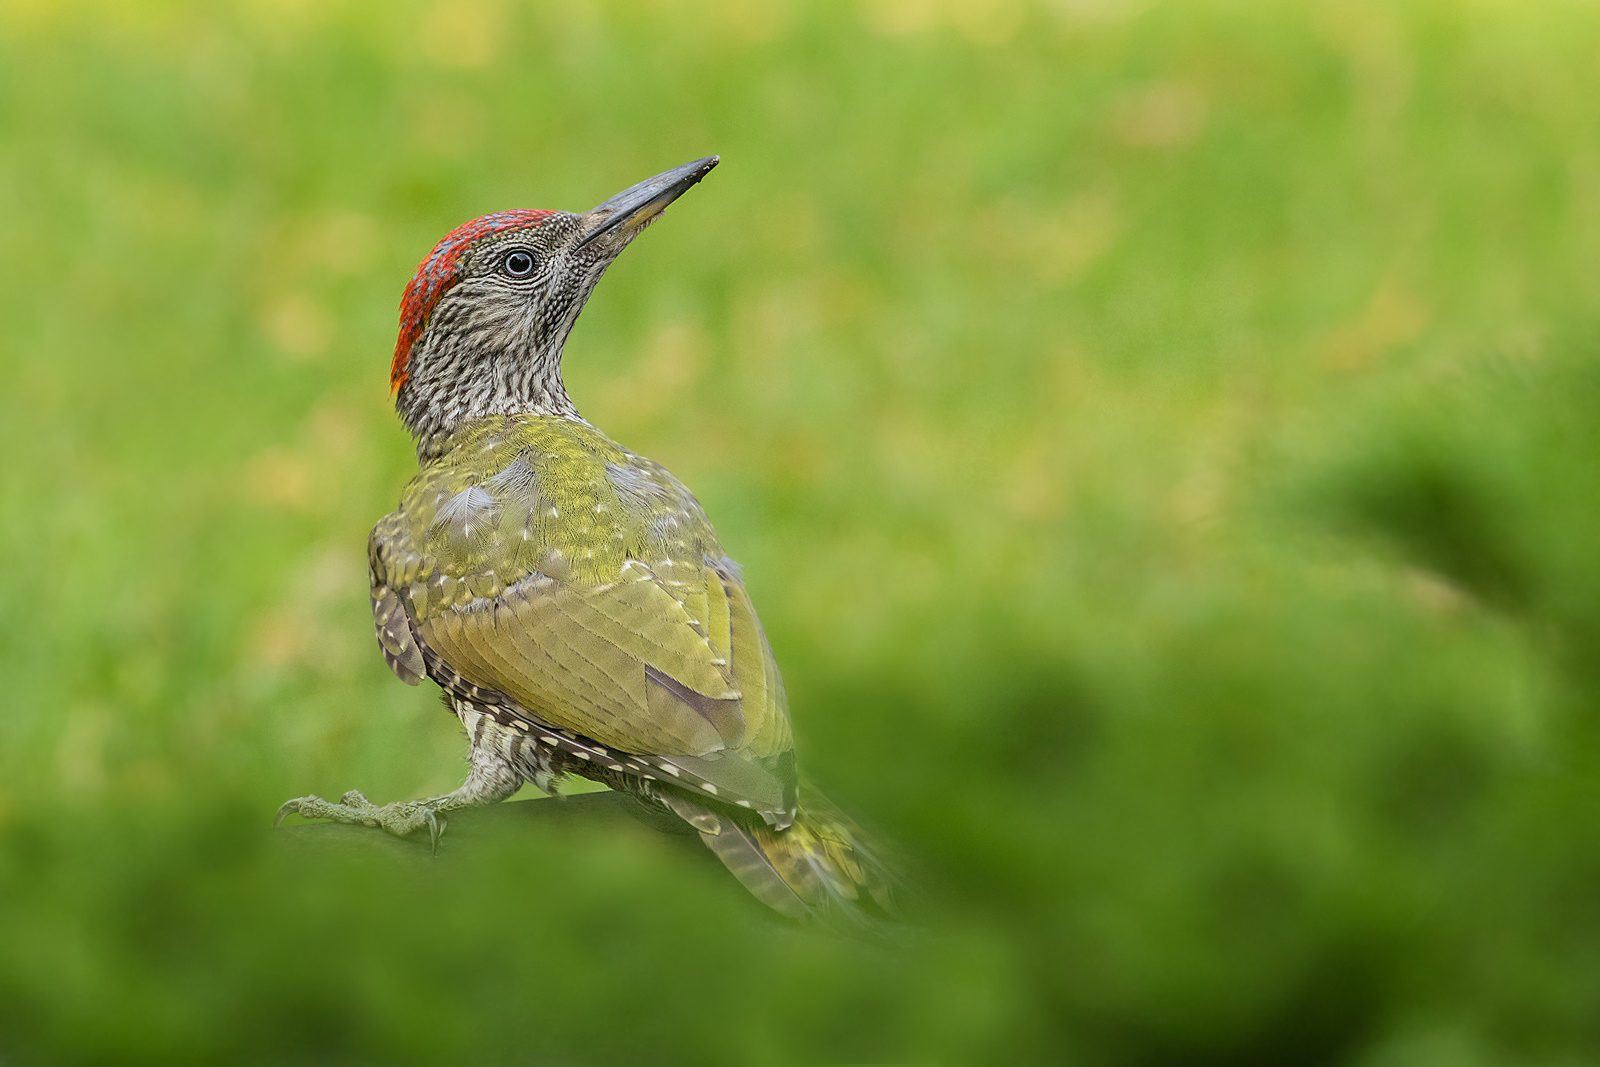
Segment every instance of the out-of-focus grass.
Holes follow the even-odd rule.
[[[657,5],[45,3],[0,6],[0,457],[0,667],[0,1057],[10,1061],[656,1061],[1569,1062],[1600,1045],[1600,705],[1600,344],[1590,307],[1600,289],[1600,137],[1592,118],[1597,11],[1568,3],[1016,4],[1003,0]],[[278,850],[264,826],[283,797],[359,786],[381,800],[452,787],[461,743],[431,694],[396,684],[376,654],[363,591],[365,529],[390,506],[412,463],[384,391],[396,301],[414,262],[457,221],[506,206],[580,208],[655,170],[712,151],[726,161],[610,274],[568,349],[568,384],[588,417],[694,485],[746,570],[787,675],[805,766],[842,801],[900,839],[917,865],[925,939],[889,955],[766,928],[727,879],[645,835],[545,830],[454,853],[424,872]]]

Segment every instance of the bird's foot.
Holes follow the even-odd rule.
[[[280,807],[273,823],[280,827],[289,814],[298,814],[307,819],[328,819],[343,823],[379,827],[396,836],[405,837],[425,828],[428,832],[431,849],[436,852],[447,825],[443,813],[434,801],[402,801],[380,806],[373,805],[361,792],[353,790],[345,793],[339,802],[331,802],[313,795],[289,800]]]

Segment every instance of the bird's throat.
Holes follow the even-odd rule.
[[[560,372],[560,352],[543,359],[504,359],[479,363],[479,374],[458,373],[443,381],[430,380],[431,376],[407,380],[395,395],[397,413],[415,441],[419,459],[424,461],[447,452],[463,430],[486,418],[504,416],[551,416],[583,421],[564,386]]]

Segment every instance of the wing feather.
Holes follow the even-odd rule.
[[[374,623],[386,658],[399,677],[414,682],[429,672],[501,694],[531,721],[649,761],[708,795],[758,810],[777,826],[794,817],[795,779],[786,698],[771,651],[735,565],[725,558],[694,498],[671,475],[577,423],[531,419],[484,424],[479,436],[463,442],[451,461],[425,466],[397,511],[378,524],[371,543]]]

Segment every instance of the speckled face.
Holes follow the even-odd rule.
[[[401,330],[391,376],[402,416],[419,439],[451,428],[463,418],[525,411],[575,415],[560,380],[560,359],[565,340],[594,287],[629,238],[624,234],[579,245],[586,217],[564,212],[510,212],[473,221],[453,232],[422,262],[402,304]]]
[[[594,247],[573,251],[579,232],[578,217],[567,213],[548,213],[535,222],[490,233],[467,246],[458,259],[453,279],[441,292],[430,315],[424,335],[449,332],[466,335],[485,357],[524,358],[559,350],[571,325],[611,256],[598,257]]]
[[[509,211],[482,217],[463,224],[441,240],[419,265],[402,298],[399,331],[391,371],[391,385],[396,392],[409,378],[412,350],[444,292],[461,281],[464,260],[477,244],[500,234],[520,237],[523,231],[535,229],[554,213],[545,211]]]
[[[422,261],[404,294],[391,377],[398,412],[418,442],[419,456],[433,455],[469,419],[500,415],[550,415],[578,418],[560,378],[560,360],[565,341],[597,282],[623,249],[672,202],[718,163],[713,156],[671,169],[614,195],[587,213],[521,210],[486,215],[454,229]]]

